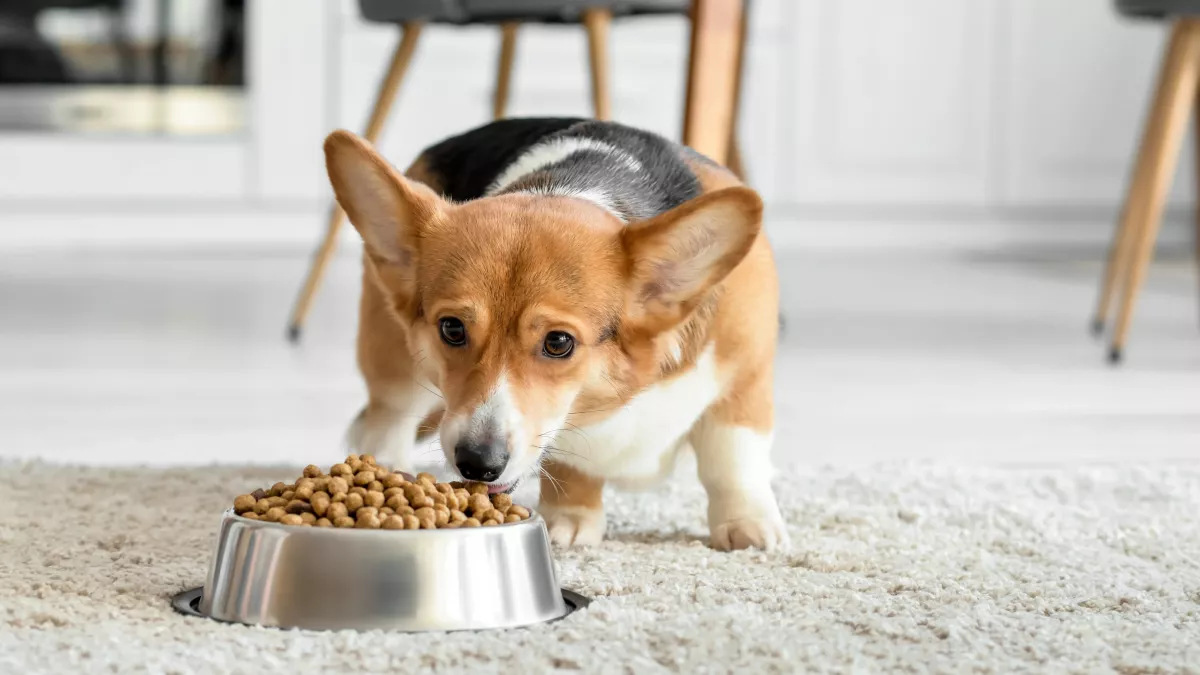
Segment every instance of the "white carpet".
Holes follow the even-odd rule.
[[[111,470],[0,464],[0,670],[2,674],[120,672],[191,673],[471,672],[536,673],[557,669],[605,672],[1019,672],[1200,672],[1200,465],[1119,466],[1053,471],[902,465],[853,470],[794,469],[776,484],[794,544],[790,554],[713,553],[704,546],[703,497],[694,481],[677,482],[662,493],[610,497],[611,539],[599,548],[559,552],[563,585],[596,598],[591,608],[557,623],[525,630],[455,634],[313,633],[241,627],[175,615],[167,602],[172,594],[202,582],[219,512],[233,495],[295,473],[295,469]]]

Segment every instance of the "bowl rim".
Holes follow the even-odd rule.
[[[291,533],[320,532],[325,536],[337,532],[344,536],[372,535],[377,536],[384,533],[407,532],[411,536],[430,536],[437,532],[450,533],[462,533],[476,530],[487,532],[543,524],[544,520],[539,512],[529,506],[530,517],[521,521],[476,528],[442,528],[411,530],[398,530],[347,528],[324,528],[287,525],[276,522],[245,518],[237,514],[231,506],[222,513],[223,521],[231,520],[245,525],[277,529]]]

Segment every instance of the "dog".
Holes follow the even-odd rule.
[[[364,269],[356,354],[370,399],[347,433],[351,447],[408,467],[416,444],[436,431],[448,462],[465,480],[486,483],[490,492],[511,491],[519,482],[540,476],[540,510],[555,545],[597,545],[606,532],[602,487],[644,488],[666,477],[682,452],[692,450],[707,497],[711,547],[721,550],[786,547],[789,537],[772,489],[773,363],[778,335],[778,284],[772,251],[762,229],[762,199],[723,166],[657,135],[614,123],[564,117],[499,120],[428,147],[402,175],[363,140],[344,130],[330,134],[323,147],[335,197],[364,241]]]

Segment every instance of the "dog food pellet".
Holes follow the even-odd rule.
[[[490,510],[492,505],[486,493],[474,493],[470,499],[469,506],[474,516],[480,514],[484,511]]]
[[[486,484],[456,482],[438,483],[432,474],[422,472],[414,476],[379,466],[372,455],[350,455],[344,461],[333,465],[327,475],[317,465],[307,465],[294,483],[277,482],[268,489],[260,489],[234,497],[234,512],[241,517],[292,526],[401,530],[432,529],[454,529],[465,527],[497,526],[531,518],[531,512],[527,508],[514,504],[509,494],[489,494]]]
[[[327,482],[326,491],[331,495],[343,494],[347,493],[349,486],[346,480],[338,475],[330,478]]]
[[[324,517],[331,505],[331,500],[328,494],[324,492],[316,492],[311,497],[310,502],[313,512],[319,517]]]
[[[339,517],[344,517],[350,514],[344,502],[338,502],[336,503],[331,503],[328,508],[325,515],[332,521]]]
[[[247,494],[236,497],[234,501],[234,508],[236,513],[241,514],[254,509],[257,502],[252,495]]]

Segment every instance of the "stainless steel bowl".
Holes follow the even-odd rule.
[[[587,601],[558,587],[546,526],[537,514],[525,521],[492,527],[407,531],[340,529],[287,526],[245,519],[228,510],[224,515],[206,583],[197,606],[195,589],[176,596],[175,608],[219,620],[283,628],[424,631],[470,630],[524,626],[560,618]]]

